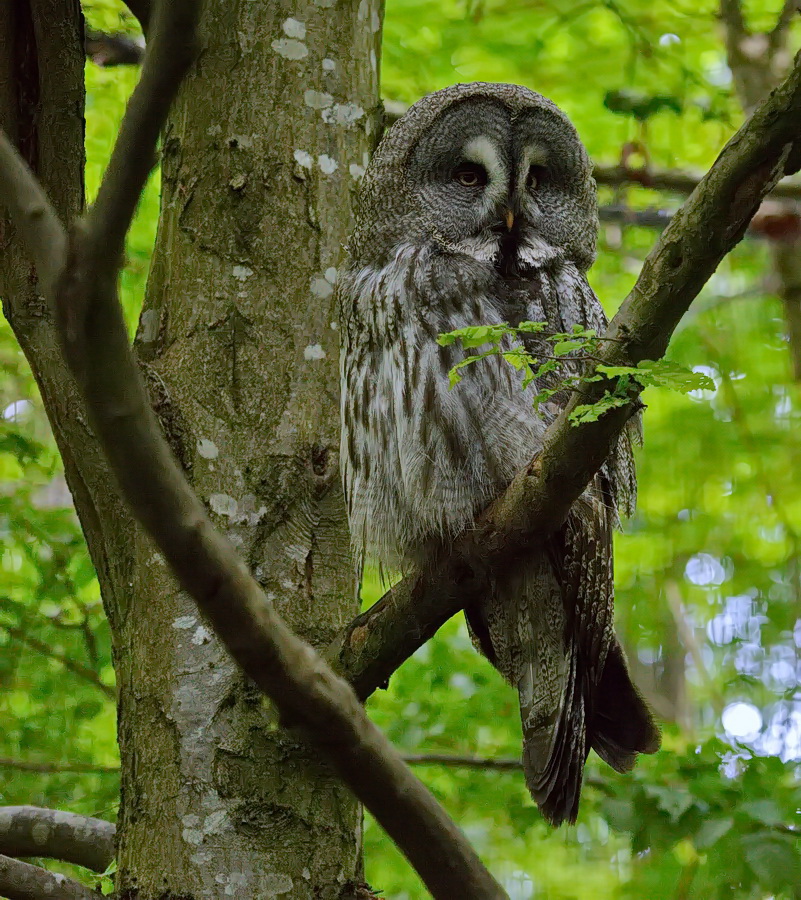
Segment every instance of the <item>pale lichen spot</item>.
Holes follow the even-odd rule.
[[[338,162],[326,154],[318,155],[318,163],[321,171],[327,175],[333,174],[338,168]]]
[[[310,287],[311,293],[320,299],[327,299],[333,292],[333,286],[324,278],[318,278],[311,279]]]
[[[155,341],[158,336],[160,317],[160,311],[156,308],[143,311],[140,317],[140,339],[146,343],[151,343]]]
[[[201,625],[197,629],[193,635],[191,641],[193,645],[200,646],[209,643],[212,638],[212,634],[205,626]]]
[[[306,25],[302,22],[290,17],[284,21],[282,28],[287,37],[302,40],[306,38]]]
[[[381,19],[378,11],[373,9],[371,16],[371,29],[373,33],[378,32],[381,26]]]
[[[319,343],[313,344],[307,346],[304,351],[304,358],[307,360],[319,360],[324,359],[327,355],[321,345]]]
[[[212,813],[205,820],[203,827],[203,831],[206,835],[217,834],[222,832],[229,826],[230,822],[227,811],[223,809]]]
[[[325,72],[334,72],[336,68],[336,61],[327,57],[322,60],[322,70]]]
[[[185,842],[194,845],[198,845],[202,843],[203,839],[203,833],[198,826],[200,825],[200,818],[196,815],[184,815],[181,821],[183,826],[182,835]]]
[[[377,57],[374,49],[371,49],[369,55],[371,68],[373,72],[377,72]]]
[[[305,105],[313,109],[318,109],[322,110],[331,106],[333,102],[333,98],[331,94],[310,89],[304,92],[304,101]]]
[[[336,283],[337,275],[337,269],[334,267],[330,267],[325,270],[324,274],[324,278],[332,285]]]
[[[272,41],[271,46],[274,51],[283,57],[292,60],[299,60],[305,58],[308,54],[308,47],[302,42],[295,39],[287,38],[283,38]]]
[[[212,459],[216,459],[219,455],[219,450],[217,446],[213,441],[204,438],[199,440],[197,444],[197,453],[203,458],[211,460]]]
[[[259,889],[260,887],[259,896],[264,897],[273,897],[289,893],[294,888],[294,883],[292,879],[289,875],[281,873],[268,873],[260,880]]]
[[[215,136],[221,133],[222,129],[221,124],[215,124],[208,127],[206,133],[210,136]]]
[[[357,11],[357,15],[358,19],[363,21],[367,18],[369,11],[369,5],[368,0],[361,0]]]
[[[306,151],[300,149],[296,149],[293,154],[295,160],[302,168],[310,169],[313,167],[314,161],[313,156]]]
[[[241,281],[245,281],[254,274],[252,269],[243,265],[235,265],[232,270],[234,277]]]
[[[34,823],[31,828],[31,837],[34,843],[41,846],[48,842],[50,835],[50,827],[49,823],[42,821]]]
[[[360,180],[363,176],[365,172],[365,168],[362,166],[354,163],[349,165],[349,172],[351,176],[356,180]]]
[[[342,125],[348,127],[352,125],[365,115],[364,110],[356,104],[352,103],[347,103],[341,104],[337,103],[323,111],[322,116],[323,120],[328,124]]]
[[[309,880],[311,879],[311,875],[310,871],[308,867],[304,867],[301,874],[302,876],[305,880]]]
[[[190,615],[186,615],[180,617],[173,621],[172,628],[179,630],[186,630],[194,626],[197,621],[196,617]]]
[[[335,321],[333,321],[329,324],[331,329],[336,331],[339,327],[339,323]]]
[[[232,517],[236,516],[238,509],[238,503],[234,498],[224,493],[215,493],[209,496],[209,504],[211,509],[217,514]]]

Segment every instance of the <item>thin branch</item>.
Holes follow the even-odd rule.
[[[41,763],[13,758],[0,757],[0,769],[4,768],[43,774],[67,773],[78,774],[101,774],[118,775],[120,770],[118,766],[105,766],[89,763],[68,763],[46,762]]]
[[[407,577],[346,628],[327,652],[335,667],[349,679],[362,699],[387,682],[391,674],[449,618],[466,605],[482,600],[488,573],[510,563],[520,554],[562,525],[569,510],[608,455],[633,410],[632,404],[609,411],[596,421],[573,427],[568,418],[578,403],[575,393],[564,411],[546,432],[542,451],[499,498],[455,542],[450,553],[424,573]],[[797,57],[793,71],[731,139],[705,177],[673,219],[646,260],[636,284],[607,329],[601,353],[608,364],[634,366],[643,359],[660,359],[676,326],[725,254],[740,241],[765,195],[783,175],[797,172],[800,153],[794,142],[801,131],[801,63]],[[588,385],[591,402],[600,398],[609,385],[603,381]]]
[[[171,102],[190,61],[199,5],[191,0],[174,0],[158,4],[141,80],[132,97],[96,203],[72,236],[68,263],[54,296],[66,357],[86,397],[93,427],[134,513],[151,534],[182,585],[196,601],[235,660],[276,705],[284,722],[296,726],[317,747],[410,860],[435,898],[471,897],[475,900],[498,900],[507,896],[429,791],[419,782],[384,735],[370,722],[352,689],[285,625],[229,542],[213,528],[206,511],[187,482],[160,431],[130,349],[116,290],[125,234],[154,157],[154,147]],[[0,148],[0,185],[15,218],[25,211],[16,201],[35,193],[32,174],[19,163],[10,170],[3,162],[11,152],[7,141]],[[35,228],[29,228],[31,249],[38,266],[55,268],[49,248]]]
[[[489,758],[470,756],[461,756],[450,754],[424,753],[426,754],[407,754],[403,757],[405,762],[410,765],[435,765],[454,768],[465,768],[504,771],[522,771],[522,760],[514,758]]]
[[[143,61],[145,50],[144,45],[134,38],[128,35],[92,31],[87,29],[84,38],[84,48],[86,56],[97,65],[103,67],[110,67],[122,65],[139,65]]]
[[[746,24],[742,8],[741,0],[721,0],[720,7],[720,17],[724,24],[727,32],[739,41],[749,33]]]
[[[722,713],[725,705],[725,701],[706,665],[701,648],[692,629],[685,615],[680,591],[675,581],[670,580],[666,583],[665,593],[669,608],[684,646],[691,656],[700,678],[709,694],[714,712],[719,718]]]
[[[150,28],[150,22],[152,15],[152,7],[151,0],[124,0],[125,4],[133,15],[138,20],[144,34],[147,35]]]
[[[12,857],[41,857],[77,864],[98,873],[105,871],[114,857],[115,825],[104,820],[63,811],[31,806],[0,807],[0,854]]]
[[[4,623],[0,623],[0,628],[6,631],[12,638],[46,656],[56,661],[74,674],[91,683],[111,699],[116,700],[116,689],[104,683],[94,670],[80,663],[63,653],[54,649],[44,642],[27,634],[23,629]]]
[[[403,757],[407,764],[424,766],[429,765],[442,766],[448,768],[463,768],[489,771],[510,772],[522,771],[523,767],[521,760],[512,758],[490,758],[471,756],[463,756],[448,754],[425,753],[423,754],[407,754]],[[591,787],[604,793],[610,793],[612,789],[607,780],[593,775],[585,774],[583,780],[584,786]]]
[[[0,855],[0,895],[7,900],[99,900],[100,895],[89,888],[63,875],[50,872],[40,867]]]
[[[801,10],[801,3],[797,0],[785,0],[782,9],[772,30],[770,31],[768,36],[772,54],[785,48],[790,25],[793,19]]]

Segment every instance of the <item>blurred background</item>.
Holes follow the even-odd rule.
[[[669,358],[711,376],[715,388],[686,395],[646,391],[645,446],[639,453],[640,509],[616,540],[617,624],[637,680],[664,725],[664,749],[624,778],[590,758],[579,825],[554,832],[543,826],[516,767],[520,738],[516,695],[472,648],[461,617],[452,620],[368,702],[371,715],[405,753],[515,899],[588,900],[592,898],[785,900],[801,897],[801,572],[801,185],[766,203],[747,237],[714,275],[671,341]],[[387,0],[382,69],[383,95],[390,111],[453,82],[477,80],[520,82],[550,97],[569,114],[597,165],[602,216],[599,257],[589,279],[611,315],[626,295],[659,231],[756,101],[788,65],[801,37],[792,2],[752,0],[740,20],[736,3],[701,2],[656,0],[561,2],[557,0]],[[113,818],[118,794],[114,693],[109,638],[94,574],[60,471],[60,463],[27,365],[4,321],[0,323],[0,804],[38,804]],[[94,192],[135,78],[142,44],[133,19],[113,0],[83,0],[87,23],[87,192]],[[158,178],[149,184],[130,237],[122,290],[133,329],[141,300],[158,213]],[[368,821],[365,852],[368,880],[390,900],[418,900],[419,883],[379,828]],[[381,595],[378,581],[368,574],[363,590],[366,605]]]

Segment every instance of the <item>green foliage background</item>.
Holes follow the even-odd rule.
[[[799,841],[801,733],[801,647],[799,387],[792,381],[781,305],[773,292],[767,245],[746,240],[716,273],[671,343],[670,357],[711,377],[716,387],[686,395],[646,391],[645,447],[639,456],[641,494],[638,513],[616,542],[618,625],[639,674],[676,722],[666,722],[664,749],[623,778],[591,758],[579,825],[553,833],[541,823],[519,773],[426,765],[418,770],[516,899],[587,900],[594,898],[784,900],[801,897]],[[742,118],[732,92],[714,5],[708,2],[489,0],[485,2],[388,0],[382,77],[384,97],[407,102],[458,80],[520,81],[551,97],[570,114],[595,160],[614,164],[625,141],[642,141],[654,167],[706,168]],[[0,337],[0,804],[34,803],[114,818],[117,792],[114,703],[101,688],[113,684],[109,635],[92,569],[75,518],[59,489],[60,464],[29,372],[4,321]],[[374,718],[404,752],[511,758],[520,752],[516,696],[473,650],[459,617],[414,656],[369,705]],[[92,195],[137,71],[87,66],[87,182]],[[642,229],[605,226],[591,280],[610,314],[626,295],[656,235]],[[158,183],[152,179],[131,235],[123,286],[126,311],[134,328],[157,219]],[[369,880],[391,900],[417,900],[423,890],[380,830],[368,821],[365,853]],[[136,30],[112,0],[95,0],[84,7],[93,26],[109,31]],[[632,188],[601,191],[601,201],[670,208],[679,199]],[[754,0],[747,9],[753,27],[768,28],[778,12],[778,0]],[[19,769],[19,762],[85,768],[82,772],[38,772]],[[382,589],[369,575],[363,591],[368,604]]]

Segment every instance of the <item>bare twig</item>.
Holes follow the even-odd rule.
[[[515,556],[562,524],[570,508],[609,453],[634,408],[630,405],[610,411],[595,421],[573,428],[568,418],[577,404],[575,394],[562,414],[547,431],[541,453],[513,482],[506,492],[455,543],[450,554],[424,574],[408,577],[391,589],[377,604],[354,620],[329,650],[329,657],[363,698],[386,683],[392,673],[454,613],[483,596],[486,572],[509,563]],[[720,153],[718,160],[674,218],[646,260],[634,288],[610,324],[601,353],[609,365],[633,365],[644,359],[660,359],[678,322],[725,254],[739,242],[762,200],[780,177],[797,171],[799,151],[794,143],[801,129],[801,65],[798,59],[788,79],[760,106]],[[609,385],[601,382],[588,385],[590,400],[599,398]]]
[[[4,768],[43,774],[67,773],[78,774],[101,774],[118,775],[120,770],[118,766],[105,766],[89,763],[78,763],[36,762],[5,757],[0,757],[0,769]]]
[[[7,900],[99,900],[99,894],[76,881],[60,874],[50,872],[40,867],[0,855],[0,895]]]
[[[54,859],[79,865],[96,872],[104,872],[114,857],[115,825],[104,820],[63,811],[31,806],[0,807],[0,854],[11,857],[37,857]]]
[[[720,18],[724,23],[727,31],[733,35],[739,40],[748,34],[742,7],[741,0],[721,0],[720,7]]]
[[[228,541],[215,531],[204,508],[187,483],[159,429],[130,349],[116,291],[124,238],[138,198],[152,164],[156,140],[191,56],[199,6],[190,0],[159,3],[141,80],[133,96],[96,203],[73,234],[68,262],[54,296],[66,357],[86,397],[95,431],[132,509],[153,537],[184,588],[194,598],[234,658],[259,687],[272,698],[285,722],[299,726],[309,741],[317,746],[411,861],[435,898],[469,897],[478,900],[497,900],[507,895],[480,862],[473,849],[425,787],[414,776],[382,733],[370,722],[351,688],[284,624]],[[21,164],[6,165],[12,151],[6,141],[0,145],[0,183],[15,219],[26,216],[19,199],[38,195],[32,174]],[[32,221],[26,233],[36,264],[49,271],[59,269],[46,242]],[[38,218],[47,221],[51,214],[47,207]]]
[[[461,756],[449,754],[425,753],[423,754],[407,754],[403,757],[405,762],[410,765],[435,765],[454,768],[465,768],[504,771],[522,771],[522,760],[512,758],[489,758],[470,756]]]
[[[665,595],[673,618],[683,645],[690,654],[700,677],[709,694],[714,711],[718,717],[722,714],[725,701],[709,671],[704,660],[701,648],[692,629],[685,615],[679,588],[675,581],[669,580],[665,586]]]
[[[790,24],[791,24],[794,17],[798,15],[801,10],[801,3],[797,0],[785,0],[781,11],[773,28],[768,35],[772,54],[785,47]]]
[[[125,4],[138,21],[142,29],[143,33],[148,34],[150,27],[150,22],[152,15],[152,7],[151,0],[125,0]]]
[[[122,65],[137,65],[141,63],[144,57],[145,47],[135,39],[126,34],[112,34],[87,30],[84,39],[84,47],[86,55],[92,62],[102,67],[110,67]]]
[[[115,688],[104,683],[94,670],[74,660],[65,654],[52,648],[46,643],[27,634],[23,629],[4,623],[0,623],[0,628],[7,632],[12,638],[46,656],[56,661],[74,674],[91,683],[111,699],[116,699],[116,692]]]

